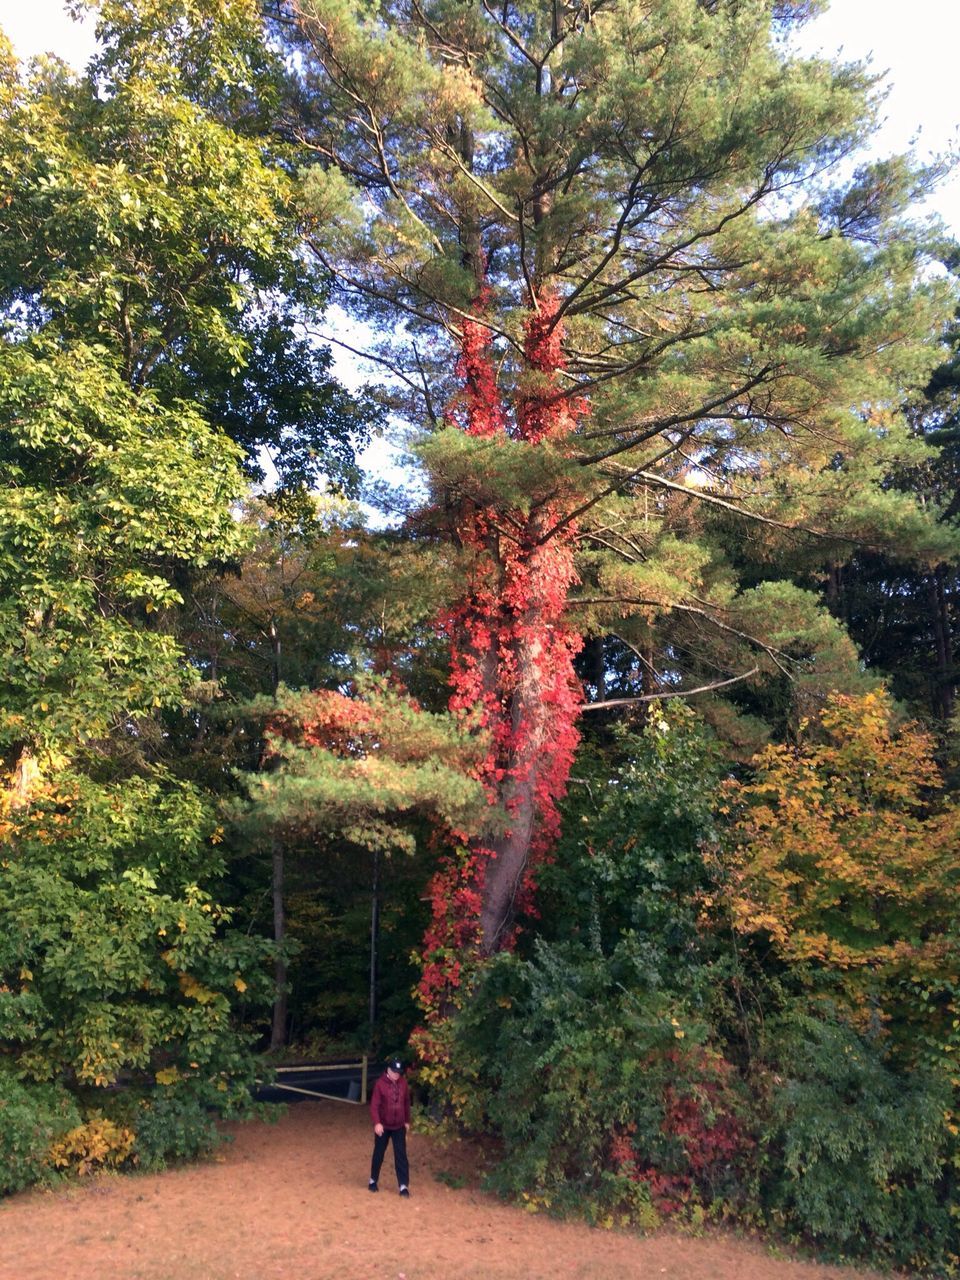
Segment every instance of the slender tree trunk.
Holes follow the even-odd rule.
[[[287,965],[282,955],[277,955],[274,965],[275,995],[273,1008],[270,1050],[277,1050],[286,1046],[288,1013],[287,990]],[[272,878],[274,942],[281,948],[285,938],[284,880],[285,871],[283,846],[275,836],[272,841]]]
[[[587,679],[594,687],[596,691],[596,701],[604,699],[606,684],[605,645],[603,636],[595,636],[585,646],[585,654]]]
[[[662,687],[657,677],[655,662],[655,651],[651,640],[645,640],[639,649],[640,663],[640,683],[642,695],[650,697],[660,692]],[[638,726],[646,726],[649,716],[649,703],[642,702],[638,704],[636,713]]]
[[[538,816],[537,797],[545,759],[550,750],[547,734],[549,722],[543,711],[545,689],[529,646],[520,641],[516,646],[515,661],[519,679],[511,708],[511,728],[518,748],[510,763],[508,784],[504,787],[502,796],[511,824],[506,835],[491,842],[491,856],[486,866],[481,916],[481,954],[489,955],[500,949],[509,938],[535,839],[535,828]]]
[[[945,721],[952,716],[955,697],[955,684],[954,680],[952,630],[944,582],[944,571],[942,565],[927,579],[927,588],[934,642],[936,663],[931,702],[934,716]]]
[[[287,964],[282,952],[286,932],[285,921],[285,860],[284,849],[279,837],[275,834],[271,841],[273,922],[274,941],[279,951],[274,963],[275,996],[273,1008],[270,1050],[279,1050],[287,1045],[288,1027]],[[281,643],[275,621],[271,620],[268,631],[271,648],[272,695],[275,701],[281,680]]]
[[[371,904],[370,949],[369,984],[369,1019],[370,1029],[369,1036],[371,1047],[376,1046],[376,1027],[378,1012],[378,955],[379,933],[381,855],[379,849],[373,851],[373,870]]]

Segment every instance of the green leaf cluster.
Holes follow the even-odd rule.
[[[165,407],[151,392],[133,392],[100,348],[78,342],[58,345],[44,337],[0,345],[0,462],[7,482],[0,503],[0,649],[3,653],[0,742],[7,752],[21,743],[62,750],[109,735],[126,717],[149,715],[154,708],[182,702],[194,679],[169,632],[158,623],[166,610],[180,602],[182,575],[234,557],[243,541],[229,508],[241,489],[237,450],[185,403]]]
[[[689,709],[678,702],[653,703],[643,733],[620,730],[604,748],[588,744],[580,752],[564,812],[564,824],[555,862],[544,868],[541,879],[539,935],[556,942],[573,936],[599,955],[625,959],[628,953],[639,966],[649,987],[675,989],[689,1000],[704,999],[703,977],[697,975],[705,961],[698,926],[698,899],[709,892],[711,882],[701,850],[717,838],[715,803],[723,762],[715,740]]]
[[[890,1069],[876,1043],[838,1022],[796,1013],[769,1024],[767,1044],[771,1067],[784,1078],[772,1095],[772,1120],[766,1134],[764,1200],[773,1217],[790,1223],[842,1256],[868,1252],[917,1271],[936,1264],[954,1247],[955,1225],[938,1189],[944,1165],[943,1114],[949,1095],[943,1084],[916,1072],[905,1074]]]
[[[0,865],[0,1050],[5,1068],[31,1089],[38,1084],[65,1085],[84,1111],[112,1108],[111,1087],[122,1084],[133,1092],[116,1102],[115,1114],[140,1106],[136,1099],[170,1091],[186,1102],[225,1113],[248,1107],[252,1069],[246,1040],[235,1019],[236,1010],[269,994],[265,965],[270,945],[230,929],[230,914],[199,886],[222,873],[222,862],[212,843],[220,838],[209,807],[193,787],[162,775],[105,783],[66,769],[36,791],[29,807],[8,810],[3,826],[3,853]]]
[[[271,136],[264,113],[276,99],[278,63],[263,41],[256,6],[244,0],[221,4],[183,4],[176,0],[119,0],[99,6],[100,51],[82,79],[55,63],[39,64],[21,78],[11,62],[0,91],[0,180],[6,195],[0,211],[0,302],[10,333],[50,329],[65,340],[100,346],[111,365],[134,387],[151,386],[170,409],[188,398],[216,429],[224,430],[243,447],[249,474],[264,480],[263,449],[269,449],[282,487],[296,489],[328,475],[334,483],[356,486],[353,447],[377,413],[370,401],[349,396],[331,379],[331,353],[305,338],[304,329],[323,299],[322,281],[304,260],[295,202],[295,152]]]

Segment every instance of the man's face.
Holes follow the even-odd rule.
[[[400,1073],[393,1068],[388,1066],[387,1071],[387,1076],[389,1080],[393,1082],[400,1078]]]

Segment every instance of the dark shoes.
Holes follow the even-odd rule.
[[[374,1181],[370,1181],[368,1184],[368,1191],[373,1192],[379,1192],[378,1184]],[[400,1196],[409,1198],[410,1192],[407,1186],[402,1186],[399,1190],[399,1194]]]

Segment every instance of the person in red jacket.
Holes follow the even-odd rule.
[[[403,1063],[398,1057],[387,1061],[385,1074],[378,1079],[372,1093],[370,1107],[375,1137],[368,1190],[378,1192],[378,1179],[388,1144],[392,1141],[400,1196],[409,1197],[409,1167],[406,1149],[406,1135],[410,1127],[410,1101],[408,1085],[403,1075]]]

